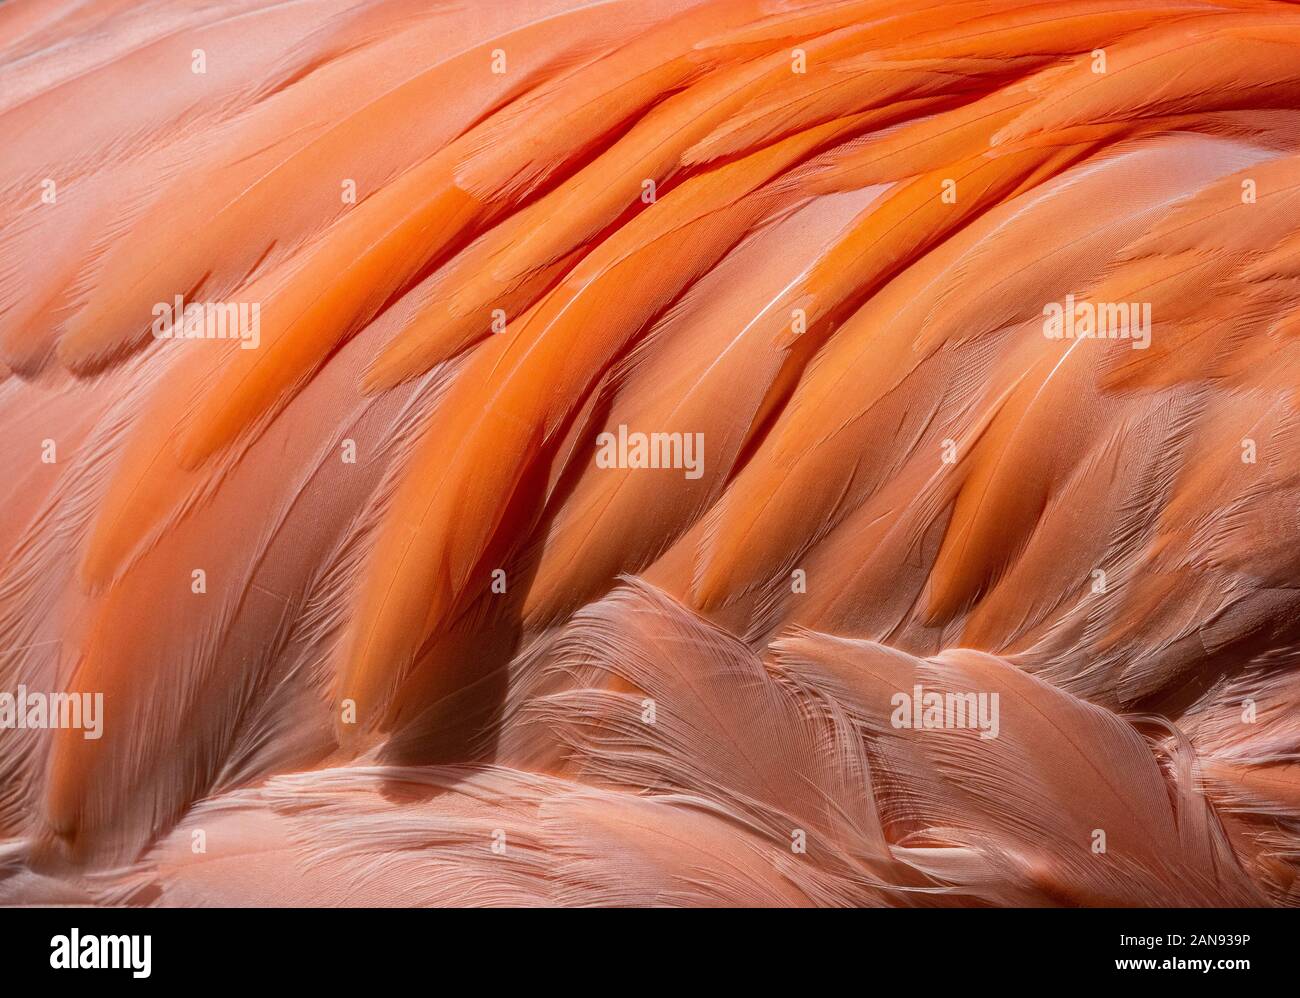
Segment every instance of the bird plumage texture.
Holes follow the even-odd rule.
[[[0,479],[0,903],[483,905],[1292,905],[1299,902],[1300,792],[1300,7],[1275,0],[339,0],[101,3],[25,0],[0,7]],[[20,693],[102,696],[102,730],[21,722]],[[157,325],[199,303],[199,335]],[[211,304],[238,325],[213,336]]]

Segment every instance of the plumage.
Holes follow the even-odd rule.
[[[0,6],[0,415],[0,475],[0,903],[175,905],[1295,906],[1300,813],[1297,376],[1300,19],[1282,0],[529,0],[459,4],[388,0],[120,4],[38,0]]]

